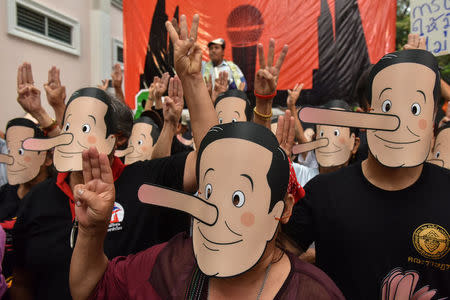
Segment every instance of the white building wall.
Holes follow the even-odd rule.
[[[92,1],[110,1],[106,0],[39,0],[35,1],[53,10],[78,21],[80,25],[80,56],[74,55],[18,37],[8,34],[7,1],[3,0],[0,3],[0,51],[1,55],[0,90],[2,90],[0,112],[0,130],[4,131],[8,120],[25,115],[23,111],[17,102],[17,68],[23,62],[31,62],[35,84],[41,91],[41,99],[43,105],[52,116],[53,112],[47,103],[43,86],[48,78],[48,70],[54,65],[61,69],[61,83],[66,86],[67,100],[73,92],[79,88],[98,84],[97,75],[92,69],[92,65],[100,66],[100,70],[110,76],[111,71],[105,68],[105,63],[110,70],[112,63],[112,36],[105,37],[100,45],[107,53],[108,58],[107,62],[101,57],[92,57],[91,30],[91,19],[93,8]],[[122,11],[112,6],[109,10],[115,12],[111,15],[105,16],[111,20],[107,29],[103,28],[103,32],[111,36],[111,31],[122,40],[121,34],[122,30]]]

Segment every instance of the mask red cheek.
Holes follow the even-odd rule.
[[[243,225],[247,227],[251,227],[254,223],[255,222],[255,218],[254,214],[253,214],[249,212],[246,212],[241,215],[241,222]]]
[[[96,137],[92,135],[89,135],[87,139],[88,143],[93,144],[97,143],[96,142]]]
[[[28,156],[24,156],[24,161],[28,163],[31,162],[32,158]]]
[[[145,146],[144,146],[141,148],[143,152],[147,152],[148,148]]]
[[[425,130],[427,127],[427,121],[424,119],[420,119],[418,123],[418,125],[421,130]]]
[[[344,137],[340,137],[338,141],[339,141],[340,144],[344,145],[345,144],[345,140]]]

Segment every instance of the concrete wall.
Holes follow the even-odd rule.
[[[2,104],[0,110],[0,130],[4,131],[7,121],[15,117],[23,116],[24,112],[16,101],[17,95],[17,69],[20,63],[27,61],[32,64],[34,80],[37,87],[41,90],[41,102],[52,116],[53,112],[47,103],[43,86],[48,77],[48,70],[54,65],[61,69],[61,83],[66,86],[67,98],[77,89],[99,83],[93,79],[103,75],[93,74],[91,66],[100,64],[92,55],[91,34],[92,29],[90,18],[94,9],[91,1],[105,1],[109,4],[109,0],[37,0],[37,2],[49,8],[78,21],[81,29],[80,38],[81,47],[80,56],[73,55],[47,46],[42,45],[8,34],[7,23],[7,6],[6,1],[0,1],[0,48],[1,58],[0,87],[2,94]],[[110,7],[113,13],[110,17],[111,23],[105,32],[114,32],[115,37],[122,41],[122,13],[118,8]],[[103,41],[107,41],[107,45],[102,45],[102,51],[108,50],[112,53],[111,35]],[[110,53],[108,67],[111,68],[112,62]],[[111,73],[107,69],[103,73]]]

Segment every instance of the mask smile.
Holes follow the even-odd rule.
[[[239,243],[243,241],[243,239],[237,240],[238,241],[228,242],[214,242],[207,238],[206,237],[201,231],[199,226],[197,226],[199,232],[204,239],[210,243],[215,245],[219,245],[223,246],[226,245],[230,245]]]
[[[402,145],[411,144],[416,143],[420,141],[420,139],[414,141],[406,142],[396,142],[387,140],[382,138],[376,134],[374,134],[374,136],[383,141],[391,144]],[[388,147],[390,148],[397,149],[396,147]],[[404,148],[402,147],[398,149]]]
[[[27,169],[25,168],[17,170],[12,170],[8,169],[8,172],[13,173],[19,173]]]
[[[79,151],[81,152],[70,152],[62,151],[58,149],[56,149],[57,151],[63,154],[69,154],[70,156],[71,157],[76,154],[80,154],[83,152]]]

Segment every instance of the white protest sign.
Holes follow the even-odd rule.
[[[410,0],[410,7],[411,32],[426,37],[426,42],[427,50],[431,52],[436,56],[448,54],[450,53],[450,0]]]

